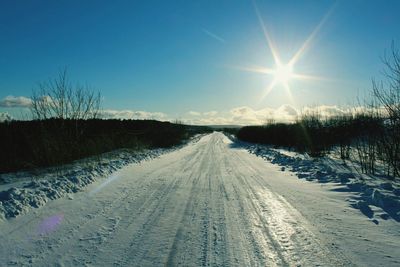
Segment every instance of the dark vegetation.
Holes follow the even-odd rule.
[[[207,131],[207,128],[188,126],[151,120],[109,120],[93,119],[83,120],[61,119],[49,119],[45,120],[25,121],[14,121],[0,124],[0,173],[57,165],[70,162],[74,160],[118,149],[125,148],[136,150],[146,148],[165,148],[179,144],[194,134]]]
[[[373,81],[372,98],[365,102],[363,111],[356,111],[340,116],[323,118],[318,112],[302,114],[294,123],[271,123],[261,126],[249,126],[241,128],[237,133],[237,137],[244,141],[265,144],[290,148],[300,152],[306,152],[313,156],[323,156],[337,147],[343,160],[351,159],[358,162],[363,173],[376,173],[378,164],[385,167],[386,175],[393,178],[400,176],[400,52],[393,45],[390,54],[384,56],[383,61],[385,68],[384,72],[386,80],[381,82]]]
[[[207,127],[186,126],[180,123],[163,122],[152,120],[101,120],[100,99],[100,94],[93,91],[87,86],[74,85],[68,80],[66,70],[60,72],[59,76],[39,85],[38,89],[33,92],[31,111],[34,120],[26,121],[11,121],[0,123],[0,173],[32,169],[40,167],[49,167],[71,162],[75,160],[123,148],[134,150],[171,147],[180,144],[195,134],[210,131]]]
[[[301,152],[306,152],[313,156],[322,156],[334,147],[339,145],[341,149],[341,158],[348,158],[349,147],[355,139],[366,136],[370,136],[375,138],[381,134],[384,128],[381,120],[361,114],[350,116],[339,116],[322,119],[316,114],[308,114],[303,116],[294,123],[272,123],[261,126],[247,126],[242,128],[238,131],[237,136],[240,140],[264,144],[269,144],[282,147],[289,147]]]

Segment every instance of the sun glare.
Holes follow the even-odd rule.
[[[279,83],[287,84],[292,77],[293,73],[293,69],[291,65],[287,64],[289,65],[278,65],[275,70],[274,74],[276,82]]]
[[[325,80],[321,77],[314,76],[297,73],[294,72],[293,68],[294,66],[310,45],[315,36],[320,30],[322,26],[328,18],[333,9],[333,7],[328,11],[317,26],[295,54],[287,63],[282,63],[281,59],[279,55],[278,50],[273,41],[266,27],[259,11],[254,1],[253,3],[260,25],[262,29],[267,42],[268,48],[270,49],[273,59],[275,62],[275,68],[255,67],[236,67],[241,70],[265,74],[273,76],[273,80],[269,85],[264,91],[261,100],[265,98],[277,85],[282,85],[286,91],[290,99],[293,100],[289,84],[290,80]]]

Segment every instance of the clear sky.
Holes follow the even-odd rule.
[[[189,123],[255,123],[269,114],[290,114],[307,106],[334,106],[339,107],[355,104],[357,96],[361,96],[371,89],[371,78],[379,77],[382,66],[380,58],[393,42],[400,48],[400,1],[356,1],[332,1],[328,0],[298,1],[227,0],[197,1],[80,1],[0,0],[0,112],[6,112],[16,118],[23,112],[26,101],[38,82],[54,77],[61,68],[67,67],[71,80],[89,84],[101,92],[103,99],[102,104],[109,117],[150,117],[170,120],[181,119]],[[292,67],[293,73],[316,77],[313,79],[285,79],[288,90],[281,81],[271,88],[271,83],[277,78],[276,73],[262,73],[244,70],[266,68],[276,70],[276,64],[264,33],[261,20],[283,64],[287,64],[313,32],[315,33]]]

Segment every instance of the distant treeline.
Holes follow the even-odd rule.
[[[375,173],[377,164],[379,162],[386,167],[387,175],[394,177],[399,176],[400,166],[400,134],[398,125],[394,125],[390,123],[388,118],[378,116],[370,114],[364,114],[337,116],[323,119],[317,114],[308,114],[303,116],[294,123],[270,123],[263,126],[247,126],[242,128],[237,132],[237,136],[240,140],[257,143],[290,148],[300,152],[305,152],[313,156],[322,156],[337,148],[343,160],[354,159],[360,163],[361,171],[367,173]]]
[[[118,149],[125,148],[133,149],[170,147],[179,144],[194,134],[209,131],[207,127],[198,127],[151,120],[113,120],[91,119],[86,120],[80,119],[45,119],[47,120],[15,121],[0,123],[0,173],[30,169],[34,168],[51,166],[68,163],[74,160]]]
[[[384,129],[382,120],[372,117],[364,115],[348,116],[337,116],[322,120],[316,115],[303,115],[299,120],[294,123],[270,123],[263,126],[247,126],[240,129],[236,136],[242,140],[252,142],[292,148],[300,152],[306,152],[314,156],[320,156],[331,150],[335,146],[345,147],[349,145],[356,139],[365,136],[370,136],[375,138],[383,133]],[[342,157],[346,157],[346,152],[344,148]]]

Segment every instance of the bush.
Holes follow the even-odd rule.
[[[70,162],[74,160],[122,148],[138,149],[143,148],[163,148],[175,145],[199,131],[204,129],[166,122],[162,122],[151,120],[111,120],[91,119],[87,120],[59,119],[48,119],[46,120],[24,121],[14,121],[0,124],[0,173],[34,168],[51,166]],[[76,135],[76,128],[78,122],[82,134]]]
[[[373,138],[380,136],[383,131],[383,124],[382,119],[363,114],[339,116],[323,119],[317,114],[304,114],[299,120],[294,123],[274,123],[261,126],[247,126],[242,128],[238,131],[237,136],[240,140],[251,142],[291,148],[301,152],[306,152],[313,156],[321,156],[332,149],[335,146],[340,146],[341,156],[344,160],[349,157],[349,149],[355,140],[368,137]]]

